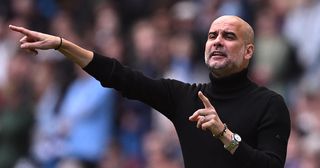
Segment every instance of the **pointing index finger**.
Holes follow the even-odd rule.
[[[32,36],[32,35],[31,31],[25,28],[11,25],[9,25],[9,28],[14,31],[21,33],[28,36]]]
[[[200,90],[198,93],[198,96],[201,100],[205,107],[206,108],[212,108],[213,107],[208,98],[205,96],[204,95]]]

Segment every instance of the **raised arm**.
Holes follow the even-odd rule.
[[[37,53],[37,49],[45,50],[50,49],[56,49],[68,58],[83,68],[84,67],[92,60],[93,56],[93,52],[85,49],[67,40],[60,37],[55,36],[38,32],[29,30],[23,27],[14,26],[9,24],[9,28],[14,31],[18,32],[24,35],[24,36],[20,41],[21,45],[19,46],[24,49],[27,49],[33,52]]]

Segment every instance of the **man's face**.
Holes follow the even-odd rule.
[[[252,55],[253,49],[253,44],[247,44],[248,39],[246,29],[244,23],[236,18],[229,16],[225,16],[219,18],[213,22],[209,31],[207,40],[205,48],[205,62],[215,76],[226,76],[238,72],[247,67],[248,62]]]

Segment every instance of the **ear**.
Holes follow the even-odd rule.
[[[253,56],[254,49],[254,45],[253,44],[249,44],[246,46],[246,50],[245,54],[244,59],[248,60],[252,58],[251,57]]]

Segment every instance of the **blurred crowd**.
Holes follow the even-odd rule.
[[[184,168],[178,139],[172,124],[153,109],[142,103],[124,98],[112,89],[104,88],[95,80],[54,50],[39,51],[38,55],[19,49],[19,40],[22,36],[9,30],[7,25],[12,24],[63,37],[85,48],[118,60],[124,64],[134,68],[153,78],[163,77],[176,79],[191,83],[208,82],[209,73],[203,61],[203,52],[210,24],[216,17],[227,14],[238,15],[252,25],[255,31],[255,53],[249,68],[250,78],[258,83],[278,92],[285,98],[291,114],[292,127],[285,168],[320,168],[320,16],[320,0],[156,0],[0,0],[0,168]]]

